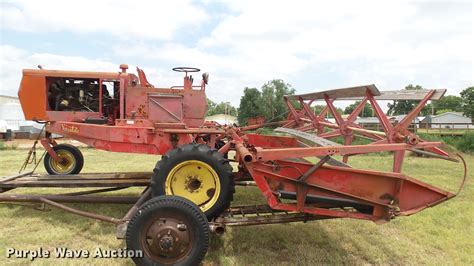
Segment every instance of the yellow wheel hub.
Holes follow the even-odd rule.
[[[220,184],[219,177],[213,168],[209,165],[201,161],[193,160],[188,160],[176,165],[169,173],[166,179],[165,192],[168,195],[175,195],[183,197],[190,200],[201,208],[202,211],[206,211],[212,207],[216,203],[220,193]]]
[[[56,151],[57,154],[60,159],[60,161],[56,161],[52,158],[51,157],[51,162],[50,164],[54,171],[58,173],[69,173],[74,168],[76,163],[74,155],[70,152],[65,150],[60,150]]]

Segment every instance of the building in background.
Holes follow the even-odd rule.
[[[16,103],[19,104],[19,99],[16,97],[12,96],[0,95],[0,104],[12,103]]]
[[[448,128],[461,129],[474,128],[471,118],[465,116],[460,112],[448,112],[437,115],[427,116],[421,121],[421,128],[437,128],[450,129]]]
[[[212,121],[216,122],[221,125],[229,125],[238,124],[237,119],[237,117],[229,115],[223,114],[217,114],[215,115],[209,116],[204,119],[207,121]]]
[[[7,132],[7,131],[11,131],[15,133],[16,138],[29,138],[32,134],[37,133],[42,129],[42,125],[33,121],[27,121],[25,120],[21,106],[17,97],[0,95],[0,133],[3,137]]]

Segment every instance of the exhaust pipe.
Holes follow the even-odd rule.
[[[222,224],[210,224],[209,226],[211,233],[214,233],[218,235],[221,235],[225,233],[225,226]]]

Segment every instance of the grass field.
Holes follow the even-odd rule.
[[[460,136],[465,134],[469,132],[473,132],[473,130],[471,129],[462,129],[444,128],[440,128],[442,129],[436,128],[419,128],[418,130],[417,128],[417,133],[431,134],[436,135],[447,135]]]
[[[472,181],[468,179],[466,186],[457,198],[410,217],[398,218],[387,224],[379,225],[370,222],[344,219],[288,224],[245,227],[229,229],[224,236],[213,236],[210,249],[203,264],[208,265],[223,265],[276,264],[280,265],[341,264],[431,264],[474,265],[474,187]],[[29,264],[30,260],[6,258],[6,248],[14,248],[28,250],[36,250],[41,247],[51,251],[58,246],[77,250],[84,249],[94,252],[98,247],[104,249],[116,249],[125,247],[124,241],[115,239],[115,228],[110,224],[85,218],[52,208],[46,211],[39,211],[29,207],[7,204],[0,204],[0,240],[1,264]],[[440,160],[421,158],[407,157],[404,167],[404,173],[452,191],[456,191],[462,174],[461,165]],[[83,172],[140,171],[147,171],[152,169],[158,157],[149,155],[136,155],[106,152],[89,149],[82,149],[86,160]],[[0,150],[0,176],[14,174],[21,165],[27,150]],[[89,258],[75,260],[37,259],[33,263],[39,265],[62,264],[87,265],[93,264],[114,265],[133,264],[129,259],[97,259]],[[384,170],[390,170],[390,156],[358,156],[350,162],[355,167]],[[97,212],[116,217],[122,217],[129,207],[121,205],[71,205],[82,209]],[[256,188],[237,188],[234,204],[265,202]],[[47,193],[54,189],[18,189],[7,193],[22,192]],[[115,194],[139,195],[140,189],[129,189]],[[474,167],[474,155],[465,155],[469,166]],[[41,165],[37,172],[45,172]]]

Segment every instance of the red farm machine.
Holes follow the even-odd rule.
[[[403,160],[407,151],[435,158],[461,162],[464,166],[464,182],[467,170],[462,157],[456,158],[441,149],[442,143],[422,140],[407,128],[428,101],[436,100],[443,96],[446,90],[429,90],[396,92],[380,91],[373,85],[360,86],[285,97],[289,112],[286,120],[272,123],[281,134],[268,136],[249,132],[266,124],[260,123],[243,127],[218,125],[204,121],[207,105],[205,92],[209,74],[203,73],[201,83],[195,87],[191,73],[200,69],[181,67],[172,69],[184,73],[184,85],[158,89],[148,82],[144,72],[137,67],[138,76],[127,72],[128,65],[120,65],[121,72],[87,72],[44,70],[24,70],[18,95],[26,118],[45,124],[45,136],[38,139],[45,150],[44,165],[49,175],[40,175],[30,172],[0,179],[0,202],[20,201],[45,203],[81,215],[116,224],[118,236],[126,238],[127,249],[142,251],[144,255],[133,258],[137,264],[196,264],[203,258],[207,250],[210,232],[223,233],[226,226],[236,226],[279,223],[338,218],[353,218],[383,223],[400,216],[407,216],[455,197],[457,193],[452,193],[420,181],[402,173]],[[143,173],[80,173],[84,162],[81,151],[74,146],[57,143],[53,137],[58,135],[79,141],[97,149],[117,152],[142,153],[162,155],[155,168]],[[348,160],[354,155],[380,152],[393,153],[393,171],[386,172],[352,168]],[[72,208],[63,204],[68,202],[81,203],[124,203],[133,205],[123,218],[115,218]],[[396,125],[384,114],[377,100],[416,100],[420,103]],[[236,185],[256,185],[267,201],[266,205],[230,206]],[[89,187],[95,189],[77,193],[38,195],[2,193],[20,187]],[[354,122],[366,103],[370,103],[380,123],[382,131],[367,129]],[[139,197],[106,196],[93,194],[137,186],[146,187]],[[337,100],[360,100],[359,104],[348,117],[342,117],[333,103]],[[316,101],[325,101],[326,107],[319,114],[314,112],[310,105]],[[354,137],[367,139],[369,144],[353,145]],[[343,144],[330,140],[337,137],[343,140]],[[333,120],[327,119],[327,113],[332,114]]]

